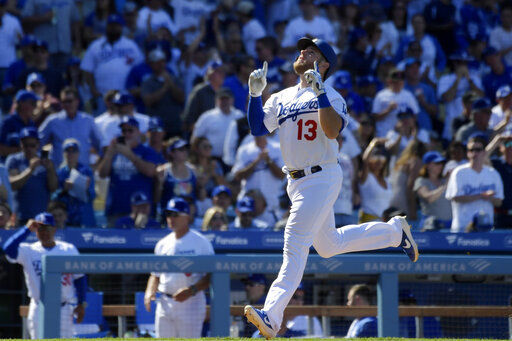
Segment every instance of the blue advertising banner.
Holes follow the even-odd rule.
[[[136,230],[104,229],[100,228],[92,229],[69,228],[64,230],[59,230],[56,234],[57,239],[64,240],[73,244],[81,251],[94,250],[104,250],[110,252],[120,252],[124,249],[151,252],[158,241],[171,231],[167,229],[157,230]],[[455,233],[433,232],[413,233],[421,252],[512,252],[512,232],[493,231],[486,233]],[[282,250],[284,240],[282,232],[234,231],[211,231],[203,233],[212,243],[216,251],[224,252],[233,251],[254,252],[252,251],[277,252]],[[0,230],[0,243],[4,242],[16,230]],[[33,233],[28,237],[27,242],[37,241]]]

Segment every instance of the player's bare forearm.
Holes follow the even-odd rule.
[[[209,288],[210,284],[211,274],[210,275],[209,273],[204,276],[197,282],[195,284],[197,291],[205,290]]]
[[[144,303],[145,307],[148,312],[151,311],[151,300],[155,300],[157,288],[159,284],[159,277],[157,277],[153,275],[151,275],[148,280],[148,281],[144,297]]]
[[[332,106],[331,107],[321,108],[318,110],[319,116],[319,120],[321,127],[325,134],[329,139],[335,139],[338,135],[342,127],[342,119]]]

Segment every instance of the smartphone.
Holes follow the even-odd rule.
[[[41,152],[41,159],[48,159],[49,157],[49,151],[47,150],[42,149]]]
[[[125,137],[123,136],[119,136],[117,139],[117,143],[121,144],[125,144]]]

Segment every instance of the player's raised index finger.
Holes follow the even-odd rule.
[[[267,73],[268,67],[267,61],[264,61],[263,66],[263,77],[266,77]]]
[[[318,66],[318,62],[316,61],[314,61],[314,67],[315,71],[319,72]]]

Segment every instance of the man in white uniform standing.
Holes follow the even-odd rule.
[[[336,54],[328,43],[320,39],[300,38],[297,44],[300,54],[294,63],[294,70],[300,77],[299,84],[272,95],[262,108],[261,94],[266,85],[267,63],[261,69],[253,71],[249,79],[250,98],[248,116],[252,134],[256,136],[267,134],[278,128],[282,153],[285,165],[283,169],[288,178],[287,192],[292,204],[284,235],[283,262],[278,276],[269,290],[263,310],[256,309],[249,305],[245,307],[244,312],[249,321],[255,325],[266,338],[274,338],[281,327],[284,310],[302,278],[310,246],[313,245],[320,256],[329,257],[342,253],[401,246],[412,261],[416,261],[419,254],[408,224],[404,217],[395,217],[387,223],[373,222],[360,225],[349,225],[335,229],[333,207],[341,187],[342,171],[337,162],[338,146],[336,138],[347,123],[347,113],[345,101],[332,87],[324,86],[325,79],[334,72],[336,65]]]
[[[37,215],[34,219],[30,219],[27,224],[5,242],[3,249],[9,262],[22,265],[30,299],[28,318],[28,329],[32,339],[39,339],[39,332],[40,286],[42,267],[41,259],[43,255],[79,255],[75,245],[53,239],[56,231],[54,218],[50,213],[44,212]],[[87,278],[82,274],[68,274],[62,274],[61,283],[61,309],[60,338],[71,338],[73,334],[73,315],[77,316],[77,324],[82,322],[85,310],[84,302],[87,290]],[[38,241],[30,244],[22,243],[31,233],[35,231]]]
[[[151,300],[155,300],[157,291],[161,293],[161,297],[157,302],[157,306],[155,314],[155,329],[157,338],[201,338],[202,325],[206,315],[206,299],[203,291],[209,287],[210,281],[210,274],[189,273],[152,273],[148,281],[144,300],[147,311],[151,311]],[[212,245],[201,233],[188,229],[191,221],[190,210],[188,203],[179,197],[175,197],[168,202],[165,213],[167,224],[173,231],[158,242],[155,248],[155,255],[180,255],[184,256],[197,255],[208,255],[215,254]]]

